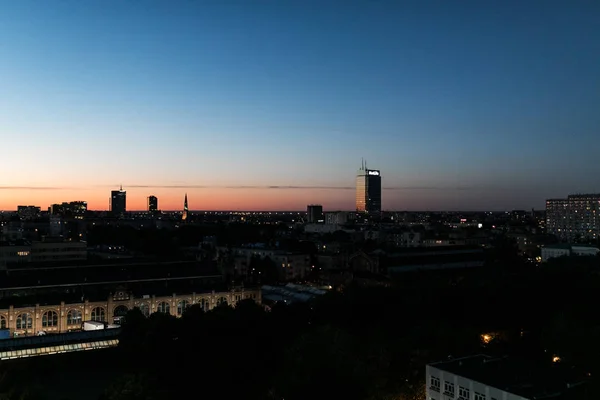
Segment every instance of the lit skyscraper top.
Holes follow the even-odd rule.
[[[381,175],[379,170],[374,170],[368,169],[365,161],[363,161],[356,178],[356,211],[363,213],[381,213]]]

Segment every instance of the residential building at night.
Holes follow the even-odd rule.
[[[40,216],[41,208],[36,206],[25,206],[21,205],[17,207],[17,213],[20,219],[23,220],[31,220],[39,217]]]
[[[325,223],[329,225],[343,225],[347,223],[348,223],[349,215],[348,217],[348,212],[341,211],[338,211],[334,212],[326,212],[325,215]]]
[[[8,264],[33,263],[79,261],[87,259],[87,244],[84,242],[80,242],[56,240],[44,240],[31,242],[22,241],[16,242],[0,242],[0,266],[5,266]]]
[[[71,202],[64,202],[60,204],[52,204],[49,208],[49,213],[52,215],[56,215],[64,217],[68,217],[78,219],[83,219],[87,211],[87,202],[83,201],[73,201]]]
[[[426,400],[435,400],[457,399],[464,400],[528,400],[552,398],[557,399],[577,399],[585,389],[585,378],[566,368],[562,369],[559,365],[546,367],[531,363],[526,360],[515,359],[508,357],[492,357],[485,355],[478,355],[430,364],[426,366]]]
[[[381,187],[381,174],[379,170],[374,170],[368,169],[364,161],[357,174],[356,181],[356,211],[360,213],[373,214],[381,213],[381,196],[382,192]]]
[[[577,194],[570,195],[565,199],[548,199],[546,202],[546,227],[547,233],[555,235],[561,240],[575,242],[580,240],[589,241],[597,240],[600,236],[600,194]]]
[[[307,223],[319,223],[323,222],[324,217],[323,216],[323,209],[322,205],[308,205],[307,208]]]

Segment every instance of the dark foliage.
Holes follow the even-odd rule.
[[[137,310],[130,311],[126,317],[116,360],[124,372],[120,379],[109,383],[103,399],[156,399],[187,398],[193,392],[200,397],[295,400],[300,399],[424,399],[424,367],[427,362],[476,353],[525,355],[550,364],[554,355],[560,356],[563,363],[572,364],[595,378],[600,372],[595,359],[600,341],[600,329],[597,306],[600,295],[600,264],[596,258],[575,260],[561,259],[536,268],[528,267],[506,271],[491,264],[485,271],[472,271],[461,275],[423,274],[406,275],[392,288],[347,287],[343,293],[332,292],[309,304],[276,305],[268,312],[250,300],[241,301],[235,308],[220,306],[205,314],[197,305],[189,307],[180,319],[158,313],[146,318]],[[482,343],[483,333],[493,333],[491,343]],[[2,392],[13,393],[10,385],[3,385]]]
[[[594,374],[597,368],[590,354],[600,342],[600,329],[594,305],[599,295],[600,279],[594,268],[571,266],[566,271],[564,265],[550,263],[542,270],[530,269],[499,275],[490,268],[489,274],[467,276],[460,280],[428,279],[426,275],[411,278],[394,288],[348,288],[345,293],[330,293],[313,304],[276,305],[269,313],[251,301],[244,301],[235,308],[224,306],[207,313],[196,306],[190,307],[180,320],[154,314],[148,321],[131,312],[123,333],[122,350],[129,352],[138,372],[143,371],[155,393],[168,393],[170,397],[183,396],[196,388],[208,393],[217,393],[223,398],[268,399],[342,398],[349,399],[423,399],[424,363],[453,356],[480,352],[525,354],[549,362],[552,354],[559,354],[564,362],[572,362]],[[500,332],[493,342],[482,348],[481,333]],[[185,365],[190,367],[165,368],[165,365]]]

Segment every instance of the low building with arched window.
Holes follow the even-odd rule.
[[[130,309],[137,308],[146,316],[156,312],[166,313],[180,318],[188,307],[197,304],[206,312],[218,306],[226,304],[234,306],[240,301],[248,299],[261,303],[261,289],[250,289],[238,288],[224,292],[217,292],[182,294],[174,294],[170,296],[151,296],[135,297],[129,293],[121,291],[114,294],[104,301],[92,301],[86,300],[79,303],[70,303],[62,302],[56,305],[39,305],[23,307],[11,306],[5,309],[0,309],[0,329],[9,329],[14,336],[33,335],[41,331],[52,333],[62,333],[81,329],[83,321],[96,321],[111,324],[119,321]]]

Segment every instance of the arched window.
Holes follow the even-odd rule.
[[[183,315],[183,314],[188,307],[189,305],[188,301],[184,300],[182,300],[178,302],[177,307],[177,316],[179,316]]]
[[[58,314],[54,311],[46,311],[42,316],[42,327],[56,327],[58,324]]]
[[[67,314],[67,325],[80,325],[82,322],[82,315],[80,311],[78,310],[69,310]]]
[[[224,297],[220,297],[217,301],[217,305],[227,305],[227,299]]]
[[[7,327],[7,321],[5,317],[1,315],[0,316],[0,329],[6,329]]]
[[[124,305],[120,305],[116,307],[115,307],[113,315],[116,317],[122,317],[126,315],[128,311],[128,307]]]
[[[170,306],[168,302],[163,302],[165,301],[161,302],[160,302],[157,307],[157,312],[168,314],[170,313]]]
[[[150,315],[150,311],[149,306],[147,303],[141,303],[138,307],[143,315],[146,317],[147,317]]]
[[[94,307],[96,308],[92,309],[91,316],[91,320],[94,321],[100,322],[104,322],[106,317],[104,308],[102,307]]]
[[[27,313],[22,313],[17,316],[16,323],[16,329],[31,329],[33,324],[32,323],[32,318],[31,314]]]
[[[210,310],[210,301],[207,299],[206,298],[202,298],[199,303],[201,307],[205,312]]]

